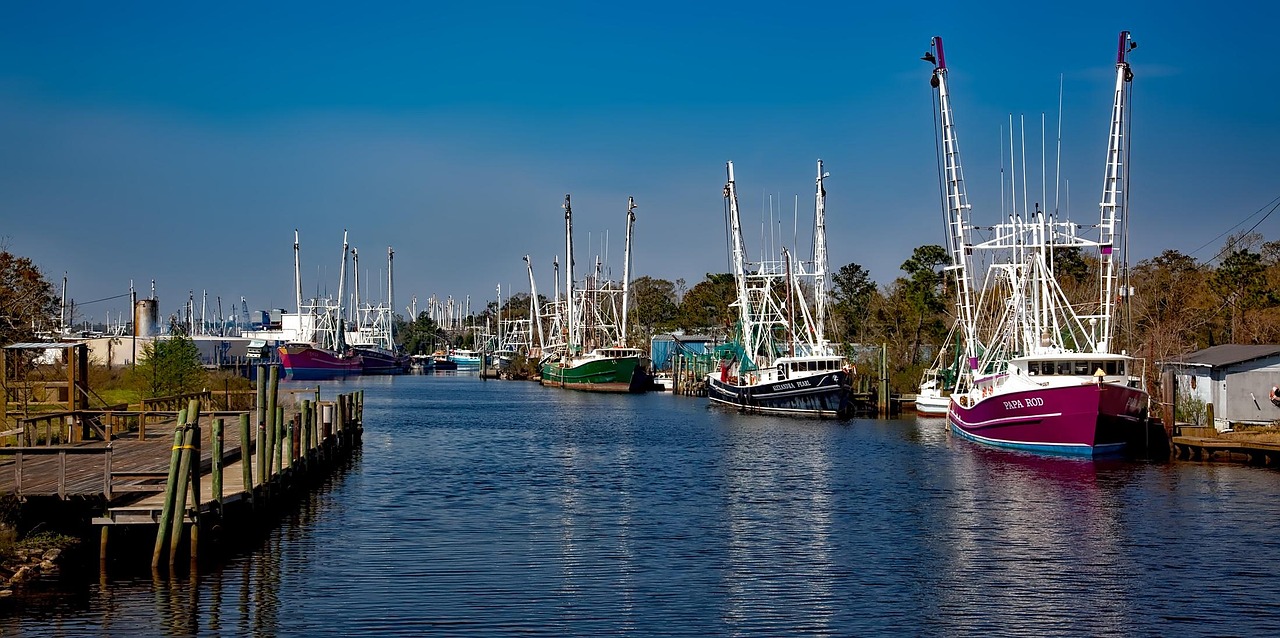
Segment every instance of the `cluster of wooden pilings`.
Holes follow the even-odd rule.
[[[179,564],[185,551],[193,565],[199,560],[211,531],[257,526],[282,512],[279,501],[296,493],[312,479],[326,476],[360,444],[363,430],[363,391],[341,394],[332,401],[321,401],[317,387],[315,397],[300,400],[288,410],[279,400],[279,366],[270,365],[258,375],[256,410],[238,414],[238,432],[226,437],[224,417],[209,418],[210,434],[202,437],[200,403],[194,400],[178,414],[165,489],[148,503],[132,503],[109,509],[106,517],[94,521],[102,525],[100,558],[107,560],[109,530],[116,524],[155,522],[157,526],[151,564],[154,569]],[[206,439],[212,447],[211,466],[201,467],[201,444]],[[228,453],[223,444],[227,438],[238,441],[238,449]]]

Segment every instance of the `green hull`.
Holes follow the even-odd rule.
[[[541,381],[544,386],[561,387],[571,389],[602,392],[643,392],[645,376],[639,357],[618,358],[597,359],[579,363],[570,362],[564,365],[558,361],[543,364]]]

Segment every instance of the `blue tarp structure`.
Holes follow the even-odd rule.
[[[651,358],[654,370],[668,370],[672,368],[671,357],[678,352],[687,356],[693,356],[703,354],[707,351],[707,345],[715,341],[711,337],[700,335],[662,334],[654,336],[651,340]]]

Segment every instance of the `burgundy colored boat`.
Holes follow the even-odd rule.
[[[320,348],[308,343],[288,343],[278,348],[283,367],[288,378],[295,380],[320,380],[337,378],[362,374],[362,357],[352,351],[348,354],[340,354],[330,350]]]

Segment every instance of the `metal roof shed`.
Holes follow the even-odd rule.
[[[1272,391],[1280,385],[1280,344],[1225,344],[1202,349],[1182,356],[1175,360],[1158,362],[1163,369],[1174,371],[1180,401],[1189,399],[1214,406],[1214,426],[1220,430],[1228,429],[1234,424],[1264,424],[1280,421],[1280,406],[1271,401]]]

